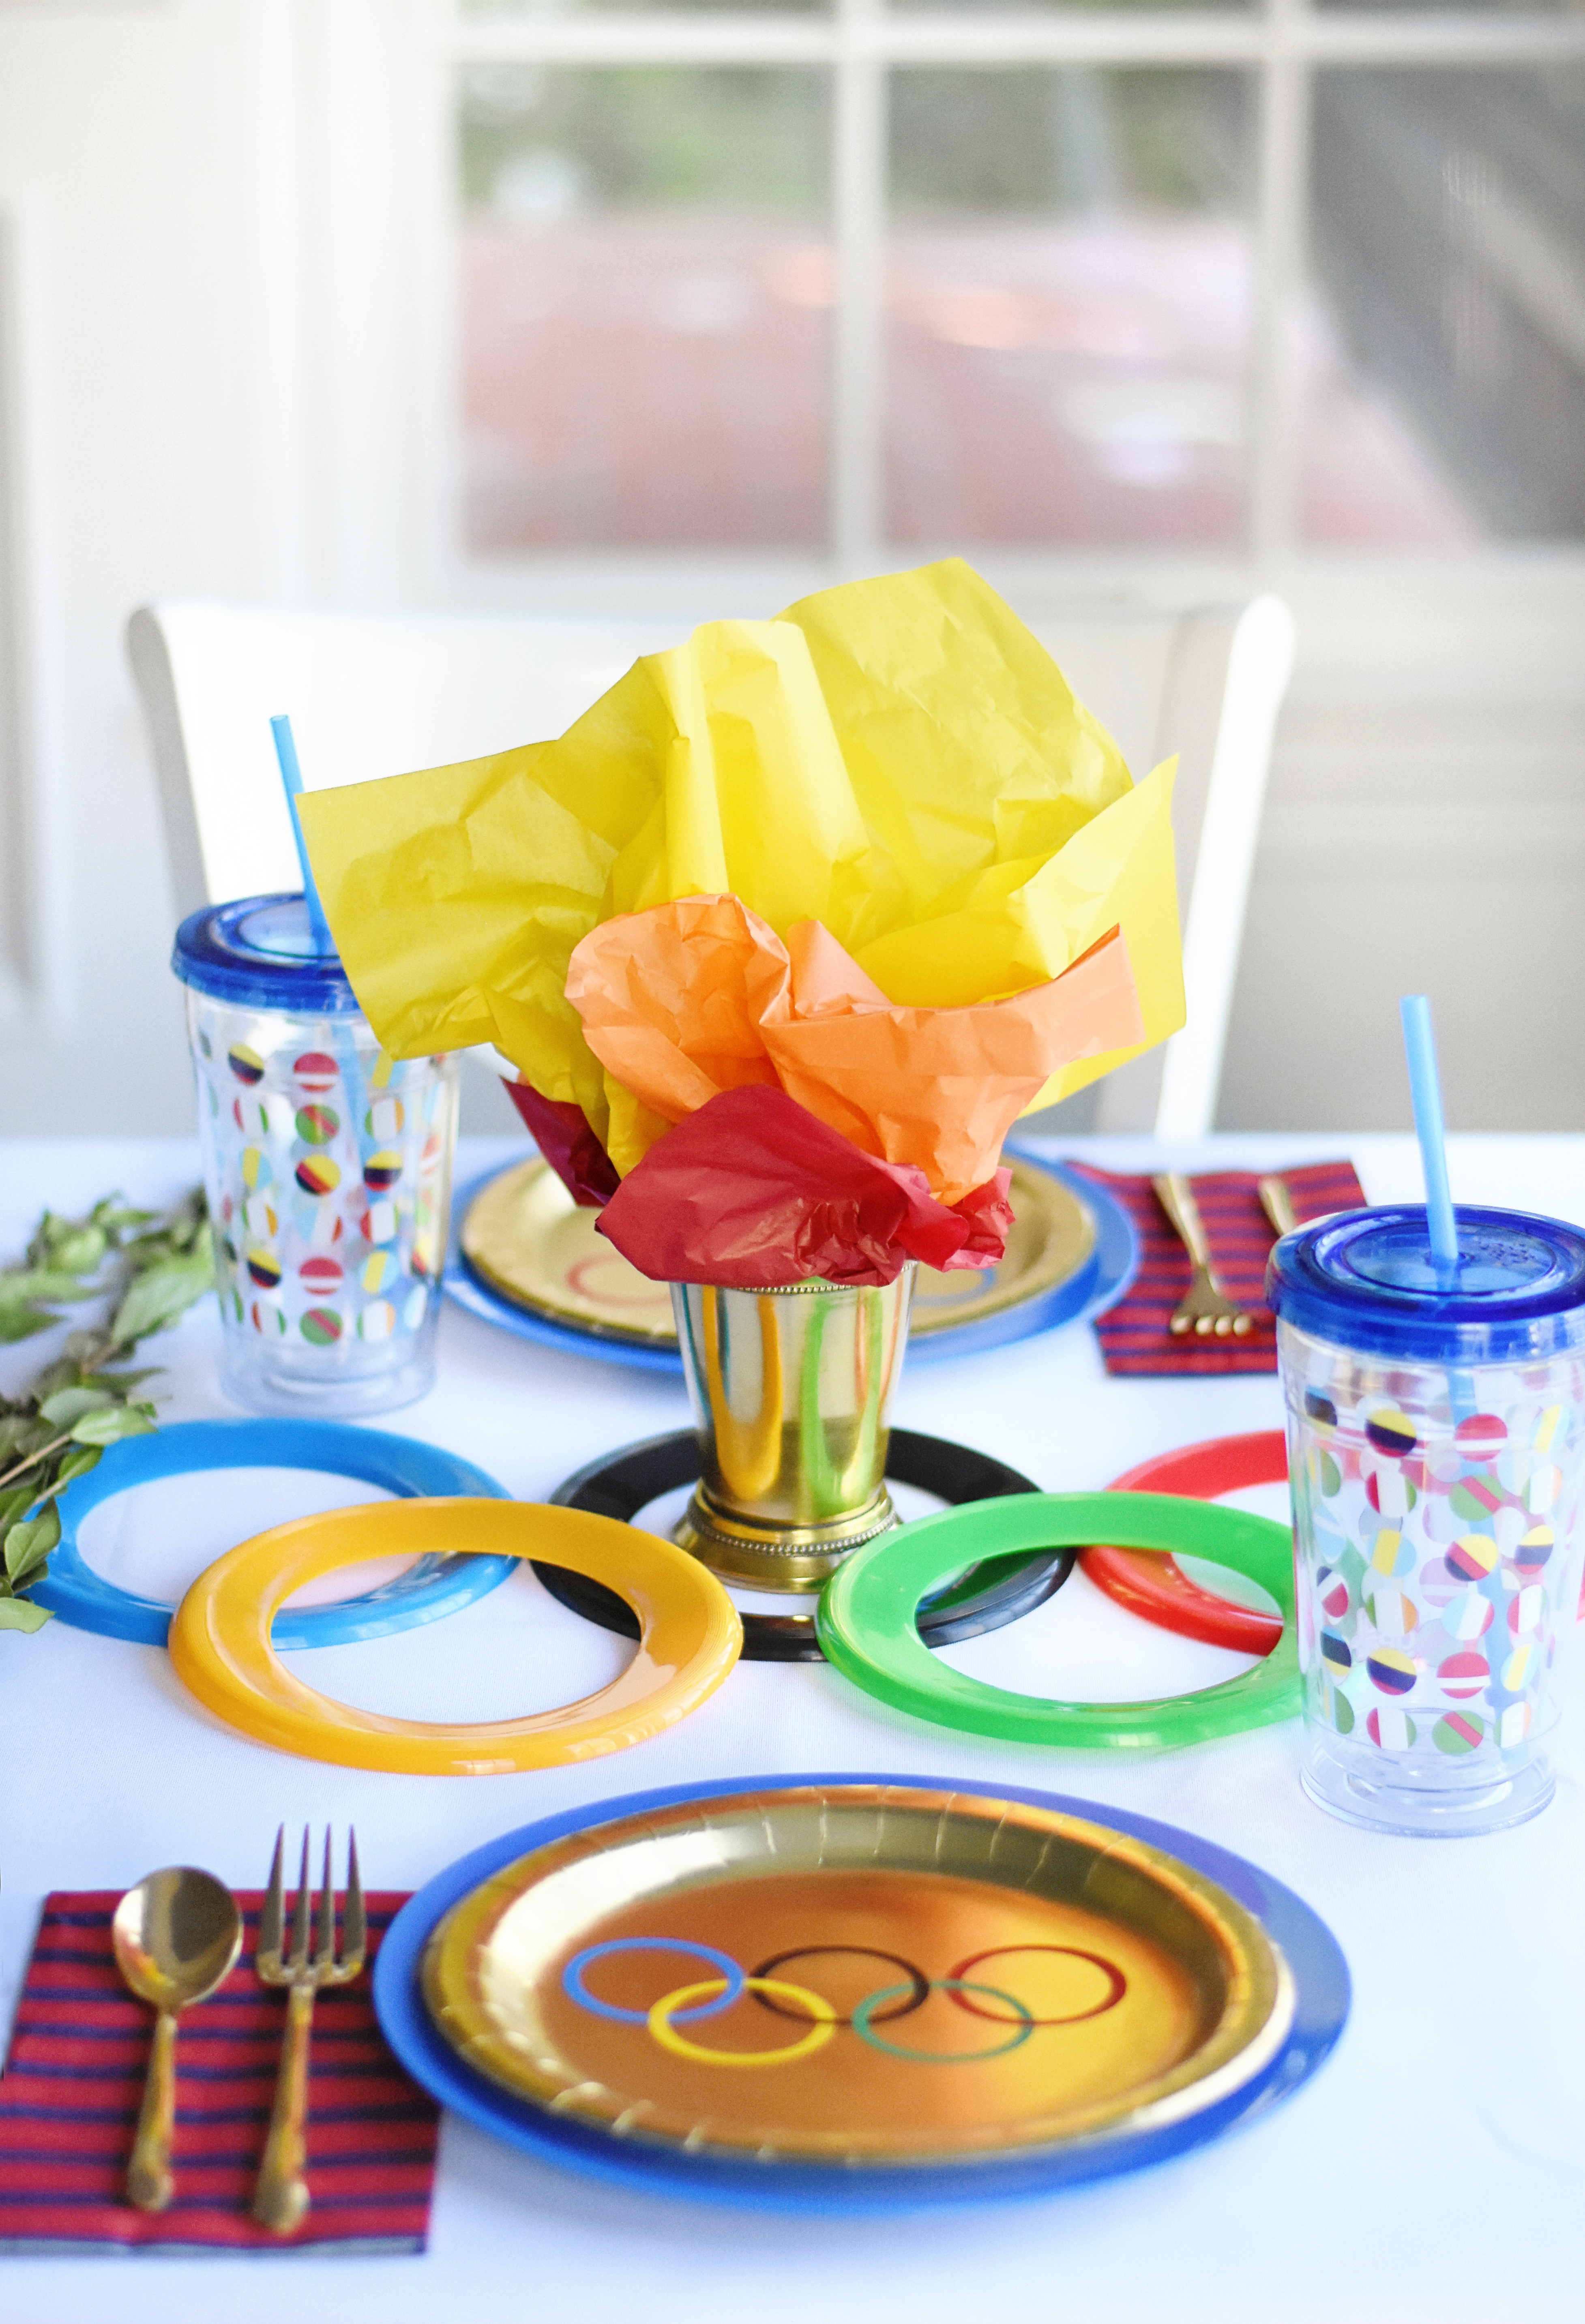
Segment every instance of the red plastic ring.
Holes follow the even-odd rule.
[[[1223,1600],[1188,1579],[1171,1555],[1098,1545],[1080,1552],[1080,1563],[1091,1581],[1108,1597],[1153,1624],[1200,1641],[1263,1656],[1273,1650],[1283,1635],[1282,1619]],[[1137,1492],[1150,1491],[1210,1499],[1252,1486],[1285,1482],[1288,1475],[1285,1438],[1281,1430],[1218,1438],[1154,1456],[1114,1480],[1108,1490]]]

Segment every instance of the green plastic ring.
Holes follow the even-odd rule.
[[[832,1665],[875,1698],[932,1722],[1021,1745],[1172,1749],[1289,1718],[1302,1708],[1295,1644],[1292,1536],[1278,1523],[1224,1506],[1158,1494],[1099,1493],[1081,1495],[1023,1495],[969,1504],[907,1524],[853,1553],[825,1586],[818,1611],[819,1641]],[[996,1688],[953,1670],[922,1644],[914,1618],[919,1602],[973,1560],[1020,1550],[1088,1546],[1099,1541],[1214,1561],[1257,1582],[1277,1600],[1284,1618],[1282,1640],[1257,1665],[1232,1679],[1186,1695],[1134,1702],[1094,1703],[1055,1701]]]

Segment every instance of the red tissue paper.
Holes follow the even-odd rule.
[[[525,1081],[505,1084],[510,1098],[542,1153],[581,1207],[600,1208],[616,1191],[620,1179],[606,1150],[579,1105],[548,1100]]]
[[[778,1088],[751,1084],[723,1091],[669,1131],[624,1178],[605,1206],[598,1228],[633,1265],[653,1280],[708,1283],[728,1288],[767,1289],[815,1277],[856,1287],[892,1283],[909,1259],[938,1269],[991,1267],[1002,1258],[1014,1217],[1006,1198],[1011,1172],[1002,1167],[950,1209],[935,1199],[922,1169],[867,1155]]]

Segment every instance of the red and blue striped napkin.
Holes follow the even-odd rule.
[[[252,1972],[262,1891],[239,1895],[246,1932],[240,1962],[213,1997],[182,2015],[178,2041],[173,2203],[162,2213],[144,2214],[124,2202],[124,2178],[135,2131],[153,2016],[121,1983],[110,1941],[116,1892],[54,1892],[47,1899],[16,2017],[0,2096],[0,2251],[41,2253],[115,2246],[157,2251],[283,2251],[315,2245],[363,2253],[417,2253],[425,2249],[436,2153],[438,2109],[399,2068],[378,2031],[367,1976],[317,1997],[312,2040],[307,2175],[313,2206],[300,2228],[280,2238],[254,2223],[248,2212],[270,2116],[286,1995],[260,1987]],[[367,1896],[369,1958],[406,1896],[378,1891]]]
[[[1225,1172],[1194,1176],[1191,1182],[1223,1290],[1254,1318],[1254,1330],[1239,1338],[1210,1339],[1170,1333],[1169,1318],[1191,1282],[1191,1269],[1186,1251],[1163,1211],[1149,1177],[1115,1175],[1076,1162],[1071,1167],[1098,1183],[1127,1210],[1139,1237],[1142,1261],[1133,1285],[1119,1304],[1098,1319],[1095,1326],[1108,1373],[1118,1375],[1183,1375],[1270,1372],[1276,1370],[1275,1324],[1263,1296],[1265,1266],[1275,1236],[1258,1198],[1256,1172]],[[1351,1164],[1342,1160],[1282,1170],[1291,1201],[1300,1223],[1366,1204],[1366,1196]]]

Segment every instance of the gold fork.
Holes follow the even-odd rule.
[[[1189,1180],[1180,1175],[1169,1174],[1153,1177],[1152,1185],[1167,1216],[1187,1250],[1193,1270],[1191,1285],[1170,1318],[1169,1330],[1176,1337],[1192,1333],[1197,1337],[1244,1336],[1252,1329],[1253,1318],[1227,1296],[1215,1273],[1208,1240]]]
[[[1265,1213],[1275,1233],[1280,1238],[1297,1231],[1300,1225],[1293,1205],[1290,1190],[1284,1178],[1280,1174],[1269,1174],[1260,1177],[1257,1183],[1257,1194]]]
[[[332,1880],[330,1830],[327,1827],[316,1941],[311,1957],[310,1831],[305,1827],[290,1951],[283,1957],[283,1825],[278,1831],[268,1887],[261,1916],[255,1969],[262,1984],[287,1988],[287,2015],[271,2122],[253,2202],[253,2218],[276,2234],[284,2236],[297,2227],[311,2208],[305,2177],[309,2052],[315,1994],[320,1987],[348,1983],[363,1970],[367,1933],[354,1832],[349,1831],[348,1870],[339,1958],[337,1952],[336,1906]]]

